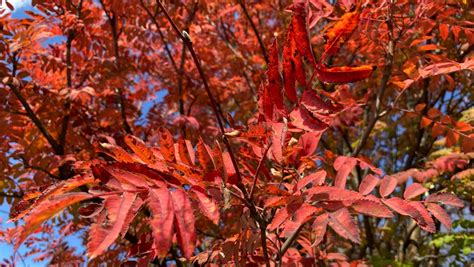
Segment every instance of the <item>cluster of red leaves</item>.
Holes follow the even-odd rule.
[[[385,175],[363,157],[336,156],[327,151],[323,157],[315,155],[321,135],[331,126],[339,123],[341,114],[359,105],[354,101],[346,101],[340,91],[332,93],[313,89],[304,69],[304,58],[322,83],[352,83],[369,77],[374,69],[371,65],[357,66],[327,67],[323,61],[338,52],[358,25],[360,8],[345,15],[326,32],[326,47],[319,63],[314,57],[307,30],[306,4],[298,3],[290,7],[293,13],[284,44],[281,76],[278,43],[274,42],[270,50],[266,83],[260,89],[259,110],[246,127],[226,134],[228,138],[240,145],[239,152],[242,180],[236,174],[228,152],[222,150],[218,142],[212,148],[200,140],[196,145],[185,139],[176,140],[168,130],[161,129],[157,147],[150,147],[134,136],[128,135],[121,140],[126,146],[120,146],[111,138],[97,147],[102,158],[82,163],[80,167],[84,174],[55,185],[35,198],[33,205],[20,213],[13,220],[23,219],[26,223],[17,234],[16,248],[45,221],[64,209],[78,202],[86,203],[79,211],[83,217],[93,221],[90,231],[87,251],[90,258],[101,256],[118,238],[125,238],[132,223],[136,222],[135,228],[151,229],[151,235],[144,230],[137,243],[127,255],[148,262],[167,255],[173,243],[177,242],[184,257],[191,258],[198,243],[196,225],[199,215],[217,226],[231,203],[240,203],[244,214],[252,214],[241,202],[250,201],[238,187],[242,185],[256,197],[250,200],[267,213],[261,212],[267,221],[265,247],[270,255],[277,254],[280,249],[276,244],[283,238],[291,239],[307,222],[311,222],[312,237],[300,236],[295,239],[313,258],[322,258],[339,261],[346,261],[339,253],[313,253],[311,248],[320,244],[329,234],[329,228],[342,237],[357,243],[361,243],[360,230],[352,216],[360,214],[381,218],[392,218],[395,213],[412,218],[423,230],[433,233],[436,229],[432,215],[449,229],[452,225],[449,216],[440,204],[462,208],[463,204],[455,195],[444,192],[423,197],[429,191],[418,183],[410,183],[403,192],[403,199],[394,195],[398,184],[404,183],[392,176]],[[262,234],[252,236],[251,229],[257,223],[250,219],[241,226],[244,230],[214,246],[212,251],[202,253],[194,257],[195,261],[223,263],[233,260],[260,262],[264,260],[263,252],[254,254],[249,253],[262,246],[257,240]],[[357,191],[345,189],[351,174],[356,168],[367,169],[368,174],[362,179]],[[307,260],[297,256],[297,252],[290,249],[282,261],[288,263],[295,261],[302,263]],[[267,159],[279,170],[270,169],[260,164]],[[73,191],[85,185],[90,187],[86,193]],[[296,82],[305,89],[298,97]],[[144,214],[141,220],[133,220],[140,214]],[[259,168],[252,167],[257,160]],[[432,121],[423,123],[425,128]]]
[[[321,83],[350,83],[369,78],[375,68],[369,65],[330,67],[325,61],[337,54],[357,28],[360,18],[360,5],[343,16],[323,34],[326,41],[320,60],[315,58],[308,34],[307,4],[298,2],[290,7],[293,13],[286,33],[280,61],[278,44],[275,40],[269,50],[267,77],[259,92],[259,109],[245,127],[235,127],[225,134],[234,144],[240,144],[238,154],[241,177],[236,173],[228,150],[223,152],[218,141],[212,148],[201,139],[195,144],[183,138],[176,139],[168,130],[161,128],[156,147],[149,146],[133,135],[127,135],[120,140],[107,137],[105,141],[97,145],[98,159],[75,164],[82,174],[52,186],[40,194],[27,195],[23,203],[33,203],[16,215],[13,221],[23,219],[25,223],[16,234],[16,248],[41,227],[42,223],[63,210],[80,202],[84,205],[78,210],[82,218],[92,223],[89,233],[87,252],[90,258],[101,257],[117,240],[126,238],[133,227],[137,240],[126,256],[137,258],[143,264],[166,256],[175,242],[179,244],[181,256],[202,263],[262,263],[265,259],[264,246],[270,255],[277,255],[282,247],[277,245],[282,239],[291,240],[309,222],[312,235],[298,235],[295,240],[311,258],[303,258],[296,249],[289,248],[281,261],[286,264],[299,263],[314,259],[323,259],[345,262],[346,258],[339,253],[312,250],[326,239],[334,238],[330,229],[342,238],[358,243],[362,240],[354,215],[366,215],[379,218],[392,218],[397,214],[411,217],[421,229],[431,233],[436,231],[434,217],[447,228],[451,228],[451,220],[442,205],[462,207],[464,203],[451,193],[444,192],[428,195],[428,189],[421,184],[434,175],[467,163],[461,157],[453,156],[440,158],[422,172],[415,169],[392,175],[384,175],[364,157],[338,156],[327,151],[321,156],[315,154],[321,137],[327,129],[344,123],[345,117],[359,106],[347,89],[329,92],[311,87],[313,77],[308,80],[304,65],[305,60]],[[195,255],[196,247],[207,240],[198,238],[199,222],[211,223],[216,227],[230,220],[232,205],[236,206],[246,220],[233,235],[212,246],[212,250]],[[421,114],[423,107],[417,107],[413,113],[423,116],[422,127],[433,125],[433,136],[446,134],[448,148],[473,130],[469,125],[452,120],[433,108]],[[265,247],[259,240],[263,233],[254,234],[257,227],[253,211],[247,207],[253,205],[257,207],[265,221]],[[347,190],[347,184],[353,178],[351,174],[359,169],[367,171],[356,190]],[[66,97],[86,103],[93,90],[72,90]],[[196,130],[200,126],[193,117],[182,116],[174,121],[180,125],[189,124]],[[420,77],[441,67],[441,74],[466,68],[433,66],[424,69]],[[409,177],[414,177],[417,182],[407,183]],[[251,193],[246,197],[240,186]],[[398,184],[406,189],[397,190]]]

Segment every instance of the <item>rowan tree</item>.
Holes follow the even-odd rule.
[[[5,265],[15,265],[25,254],[53,265],[106,265],[115,266],[174,265],[357,266],[432,266],[467,263],[472,244],[471,225],[474,135],[473,82],[474,59],[473,52],[474,34],[472,4],[468,1],[383,1],[267,0],[263,1],[57,0],[53,1],[32,1],[33,11],[25,11],[24,18],[11,18],[9,1],[0,12],[0,126],[1,202],[10,205],[10,224],[0,232],[3,242],[14,245],[16,252],[3,260]],[[64,238],[79,231],[88,255],[82,255]]]

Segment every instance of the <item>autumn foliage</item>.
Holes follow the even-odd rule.
[[[4,9],[0,18],[0,78],[1,201],[11,206],[9,223],[0,232],[3,242],[14,245],[15,254],[4,259],[4,264],[15,265],[22,253],[53,264],[82,264],[119,266],[182,264],[216,265],[317,266],[415,265],[436,266],[445,262],[467,262],[452,243],[435,243],[442,235],[459,233],[457,226],[470,211],[474,160],[473,55],[474,35],[472,5],[469,1],[328,1],[321,0],[269,1],[109,1],[67,0],[63,1],[33,1],[34,11],[25,11],[26,18],[13,18]],[[63,238],[78,232],[88,255],[82,256]]]

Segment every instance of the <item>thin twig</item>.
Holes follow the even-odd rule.
[[[58,176],[53,174],[49,171],[41,167],[37,166],[33,166],[29,164],[27,160],[23,157],[21,157],[24,167],[28,169],[32,169],[35,170],[40,171],[55,179],[60,179],[62,178]]]
[[[23,194],[12,192],[14,193],[9,194],[4,192],[0,192],[0,197],[9,198],[23,198]]]
[[[286,252],[291,246],[294,241],[298,236],[304,225],[305,224],[301,224],[298,228],[283,244],[280,250],[279,260],[281,261],[281,260]]]
[[[238,3],[242,9],[244,14],[249,22],[251,27],[255,34],[257,39],[264,58],[267,64],[268,64],[269,61],[267,52],[264,44],[259,34],[258,30],[251,17],[247,9],[243,0],[237,0]]]
[[[75,33],[73,29],[70,29],[67,36],[66,47],[66,80],[68,89],[71,89],[73,87],[72,78],[72,72],[73,68],[72,59],[72,43],[75,37]],[[66,139],[70,116],[69,110],[71,106],[70,100],[66,100],[64,104],[64,109],[67,114],[63,118],[61,129],[59,136],[59,143],[64,149],[66,146]],[[76,12],[77,17],[80,19],[81,15],[83,0],[80,0],[77,6],[72,4],[71,0],[67,0],[67,4],[77,9]]]
[[[115,61],[115,66],[119,71],[121,67],[121,62],[120,58],[118,40],[121,32],[117,31],[117,21],[116,16],[113,10],[109,12],[113,14],[110,15],[105,6],[103,0],[99,0],[103,10],[108,20],[112,32]],[[117,90],[117,96],[119,103],[119,107],[122,120],[123,126],[127,134],[133,134],[132,129],[127,120],[125,102],[125,98],[123,90],[120,86]]]
[[[374,115],[370,120],[360,140],[359,144],[352,154],[353,157],[358,156],[367,143],[368,138],[376,123],[380,117],[381,103],[385,91],[392,72],[393,67],[395,44],[394,32],[393,25],[394,24],[393,17],[393,2],[391,2],[389,7],[387,21],[386,19],[388,29],[389,39],[388,46],[388,50],[385,56],[385,64],[382,78],[378,92],[376,96],[374,111]]]

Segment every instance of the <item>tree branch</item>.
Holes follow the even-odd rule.
[[[103,10],[108,20],[112,32],[115,61],[115,65],[117,69],[120,69],[121,65],[119,50],[118,39],[121,33],[121,32],[117,31],[117,24],[115,12],[111,11],[112,15],[110,15],[105,6],[103,0],[99,0]],[[117,88],[117,95],[119,103],[120,112],[124,129],[129,134],[133,134],[132,129],[127,120],[126,114],[125,99],[124,93],[122,88]]]
[[[46,139],[54,151],[56,155],[63,155],[64,151],[64,149],[52,136],[37,116],[19,90],[10,80],[7,84],[11,89],[24,108],[27,114],[27,115],[39,130]]]
[[[6,193],[4,192],[0,192],[0,197],[9,198],[19,198],[19,199],[23,198],[23,194],[19,193],[15,193],[15,192],[11,194]]]
[[[280,262],[286,252],[291,246],[294,241],[298,236],[302,229],[304,225],[305,224],[301,224],[298,228],[283,244],[279,252],[279,258]]]
[[[72,43],[75,37],[75,33],[73,29],[69,29],[68,35],[66,43],[66,80],[68,89],[73,88],[72,77],[72,71],[73,67],[72,60]],[[70,116],[69,110],[71,105],[69,100],[65,100],[64,109],[67,114],[64,116],[59,137],[59,143],[64,149],[66,144],[66,139],[68,127]],[[80,18],[82,9],[83,0],[80,0],[77,6],[72,4],[71,0],[67,0],[67,4],[76,8],[76,14],[78,18]],[[70,9],[70,7],[67,8]]]
[[[51,173],[51,172],[43,168],[38,166],[34,166],[30,165],[26,159],[22,155],[21,159],[25,168],[31,169],[35,170],[40,171],[55,179],[60,179],[60,177]]]
[[[387,50],[388,50],[385,56],[384,70],[379,89],[376,98],[375,102],[374,113],[363,133],[359,143],[357,147],[354,151],[352,156],[358,156],[367,143],[370,134],[379,118],[380,118],[381,104],[382,99],[392,72],[393,67],[394,51],[396,43],[394,38],[393,17],[393,1],[390,2],[388,12],[387,23],[389,39]]]
[[[259,34],[258,30],[251,17],[250,14],[249,14],[244,2],[241,0],[237,0],[238,3],[242,9],[243,12],[250,24],[252,29],[254,32],[258,41],[261,50],[264,58],[267,64],[268,64],[269,61],[267,52],[264,44]]]
[[[266,240],[267,240],[266,233],[267,226],[266,222],[263,222],[263,221],[259,223],[260,228],[261,236],[262,249],[266,267],[270,267],[270,260],[269,256],[268,251]]]

